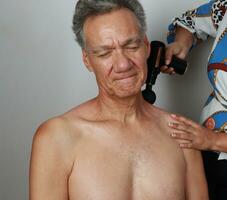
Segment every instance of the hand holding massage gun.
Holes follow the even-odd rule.
[[[152,85],[154,85],[158,75],[160,72],[160,67],[165,65],[165,44],[159,41],[152,41],[150,45],[151,45],[151,53],[147,61],[148,70],[147,75],[146,86],[145,90],[142,91],[142,94],[145,100],[152,104],[154,103],[156,99],[156,95],[152,89]],[[172,67],[177,74],[183,75],[186,70],[187,66],[187,61],[180,59],[173,55],[172,58],[171,63],[166,66]]]

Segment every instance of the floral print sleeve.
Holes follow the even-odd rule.
[[[168,43],[170,43],[174,42],[175,38],[175,32],[176,26],[180,26],[186,29],[195,35],[195,44],[197,38],[204,40],[206,40],[208,36],[215,37],[216,37],[217,31],[222,20],[225,14],[225,11],[227,7],[227,0],[212,0],[207,3],[202,5],[199,7],[195,9],[189,10],[181,15],[180,17],[176,17],[173,21],[169,26],[169,30],[168,37],[167,36]]]

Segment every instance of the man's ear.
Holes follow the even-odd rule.
[[[82,50],[82,55],[83,61],[85,65],[90,72],[93,72],[93,68],[92,68],[89,60],[88,55],[85,49]]]
[[[151,49],[150,41],[148,39],[147,35],[144,36],[144,41],[147,48],[147,59],[150,55]]]

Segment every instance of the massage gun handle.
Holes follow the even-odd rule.
[[[171,62],[168,66],[168,67],[172,67],[177,74],[182,75],[184,74],[187,68],[187,61],[179,58],[173,55],[172,58]],[[160,72],[160,67],[162,66],[160,66],[156,68],[154,67],[153,67],[150,73],[150,76],[147,83],[150,86],[155,84],[157,77],[158,76]],[[161,62],[163,66],[164,64],[163,65],[164,62],[164,58],[162,58],[163,60]]]
[[[187,61],[179,58],[173,55],[172,58],[171,62],[168,66],[168,67],[172,67],[177,74],[183,75],[185,72],[187,68]]]
[[[159,73],[160,73],[160,67],[165,65],[165,56],[166,52],[165,49],[165,45],[163,42],[159,41],[153,41],[150,43],[151,49],[151,54],[147,61],[148,67],[148,73],[146,83],[147,84],[149,88],[150,87],[155,84],[155,82]],[[185,73],[187,66],[187,61],[180,59],[173,55],[172,58],[171,62],[168,66],[168,67],[172,67],[176,73],[181,75]]]

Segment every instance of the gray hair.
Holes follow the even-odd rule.
[[[88,17],[106,13],[110,12],[113,10],[117,9],[126,8],[133,12],[137,19],[139,23],[140,33],[145,33],[147,29],[146,23],[146,19],[143,7],[142,6],[139,2],[138,0],[79,0],[76,5],[75,12],[73,19],[73,25],[72,27],[74,34],[75,32],[76,40],[82,48],[85,48],[85,40],[83,31],[83,27],[85,22]]]

